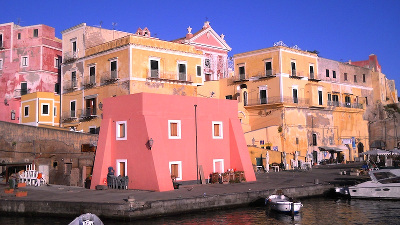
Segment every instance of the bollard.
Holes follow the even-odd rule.
[[[319,179],[314,179],[314,184],[319,184]]]

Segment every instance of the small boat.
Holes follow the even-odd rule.
[[[73,220],[69,225],[80,225],[84,224],[89,225],[104,225],[102,221],[94,214],[90,213],[85,213],[87,214],[83,214]]]
[[[271,195],[267,198],[265,200],[265,205],[269,207],[272,211],[273,210],[284,213],[294,213],[298,213],[303,205],[299,202],[295,202],[290,198],[282,194],[274,194],[276,195]],[[292,211],[292,207],[293,205],[293,209]]]
[[[351,198],[365,198],[388,199],[400,199],[400,169],[381,169],[377,170],[373,170],[369,172],[371,180],[352,186],[348,187],[348,192]]]

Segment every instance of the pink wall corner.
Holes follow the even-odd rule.
[[[243,170],[245,174],[246,181],[256,181],[254,170],[251,162],[250,157],[245,139],[243,133],[241,125],[238,119],[230,119],[230,127],[229,127],[231,135],[230,143],[231,155],[231,165],[239,170]]]
[[[112,137],[111,130],[112,123],[111,119],[103,119],[101,126],[103,130],[108,132],[100,132],[98,142],[98,146],[96,152],[95,162],[94,163],[92,179],[90,188],[94,190],[97,185],[106,185],[103,180],[107,178],[108,168],[111,164],[111,153],[113,149],[112,142]]]

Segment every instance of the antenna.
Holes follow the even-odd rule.
[[[100,25],[100,29],[102,27],[103,21],[100,21],[99,23]]]
[[[21,18],[17,18],[17,24],[19,27],[21,20]]]
[[[113,40],[114,38],[114,34],[115,26],[117,26],[117,23],[116,22],[112,22],[113,30]]]

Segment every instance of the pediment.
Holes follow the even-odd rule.
[[[225,50],[230,51],[231,49],[221,37],[211,28],[208,28],[204,30],[195,34],[189,41],[192,43],[207,47],[216,48]]]

